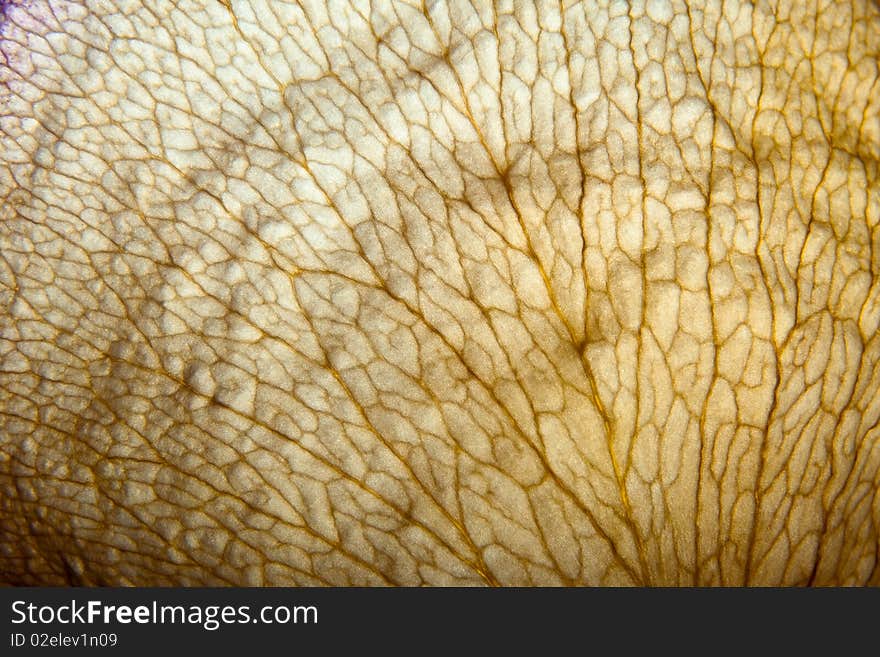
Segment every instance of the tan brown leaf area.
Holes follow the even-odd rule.
[[[486,2],[327,0],[27,0],[3,3],[0,60],[0,580],[11,584],[230,585],[880,585],[880,182],[880,10],[873,0]]]

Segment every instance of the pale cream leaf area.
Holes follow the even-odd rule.
[[[880,585],[880,9],[874,0],[545,1],[107,0],[12,0],[0,12],[0,580],[12,584],[206,585]]]

